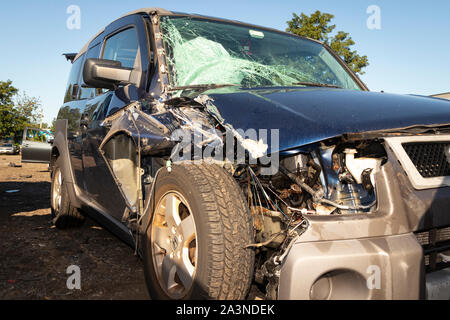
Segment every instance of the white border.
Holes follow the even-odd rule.
[[[450,135],[433,135],[431,136],[416,136],[394,137],[385,138],[385,140],[394,153],[406,172],[413,187],[419,190],[429,189],[450,186],[450,176],[437,177],[431,178],[425,178],[420,174],[402,146],[403,143],[426,142],[450,142]]]

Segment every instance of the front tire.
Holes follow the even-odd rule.
[[[145,278],[150,295],[153,299],[220,299],[232,300],[245,299],[251,284],[254,267],[254,251],[245,247],[253,242],[252,220],[242,193],[234,179],[223,169],[217,165],[195,164],[178,164],[173,166],[171,172],[163,170],[156,181],[154,200],[149,208],[154,209],[151,223],[144,237],[143,257]]]
[[[66,229],[79,227],[83,224],[85,219],[78,209],[72,206],[69,198],[67,188],[67,184],[65,183],[63,175],[59,165],[56,163],[53,168],[52,173],[51,196],[51,205],[52,217],[54,225],[59,229]]]

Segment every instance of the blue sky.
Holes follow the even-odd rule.
[[[428,95],[450,91],[450,0],[421,1],[389,0],[310,0],[230,0],[226,1],[200,0],[183,1],[179,0],[151,1],[129,0],[90,1],[80,0],[20,0],[2,1],[0,12],[1,45],[0,56],[0,80],[12,80],[15,86],[29,95],[39,97],[42,102],[45,116],[44,120],[49,123],[55,117],[62,102],[70,66],[60,54],[67,52],[76,52],[100,29],[126,12],[143,7],[162,7],[170,10],[208,15],[238,20],[283,30],[294,12],[310,14],[316,10],[335,14],[336,31],[342,30],[350,33],[356,43],[355,49],[369,57],[370,64],[362,78],[371,90],[407,94],[411,93]],[[70,30],[65,26],[69,15],[65,12],[70,5],[78,5],[81,9],[81,30]],[[381,30],[369,30],[365,24],[369,16],[366,11],[371,4],[381,8]]]

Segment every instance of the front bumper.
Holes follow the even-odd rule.
[[[13,150],[0,150],[0,154],[13,155],[17,154],[17,152]]]
[[[361,239],[309,242],[297,242],[292,248],[285,260],[280,271],[279,294],[279,299],[285,300],[334,299],[353,299],[357,300],[372,299],[418,299],[423,297],[424,282],[423,253],[422,248],[414,235],[412,233],[401,235]]]

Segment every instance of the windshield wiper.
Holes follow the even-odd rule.
[[[323,83],[307,82],[298,82],[293,84],[294,85],[301,85],[315,87],[320,87],[337,88],[342,89],[342,87],[335,85]]]
[[[199,85],[180,86],[176,87],[172,87],[168,90],[171,91],[188,90],[203,91],[207,90],[220,88],[234,86],[238,86],[234,84],[197,84]]]

